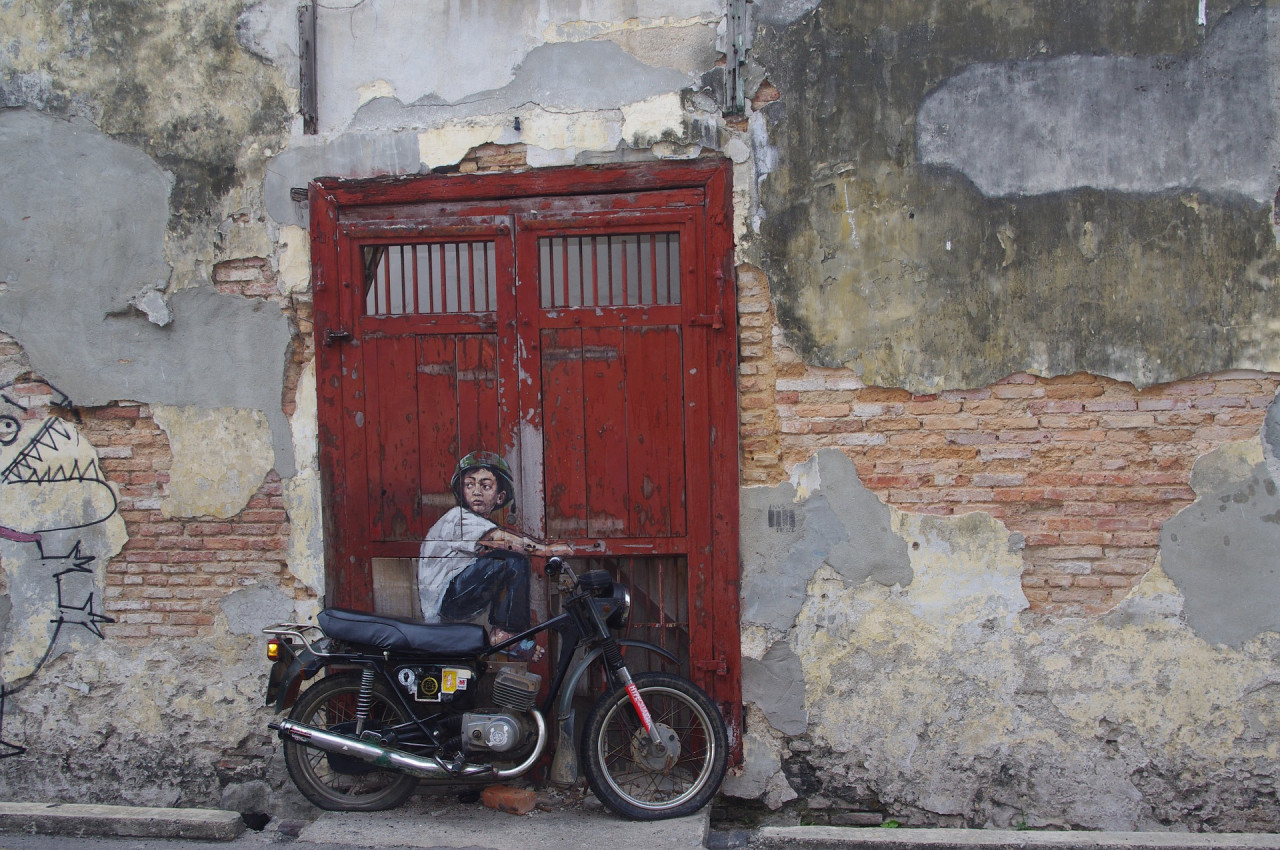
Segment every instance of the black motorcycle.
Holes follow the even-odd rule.
[[[266,700],[280,711],[293,704],[289,718],[269,724],[282,738],[288,772],[301,792],[319,808],[342,811],[372,811],[393,808],[408,799],[420,780],[438,784],[489,783],[524,775],[540,761],[551,737],[545,718],[555,708],[557,746],[549,776],[555,784],[576,785],[580,760],[591,790],[609,808],[628,819],[651,820],[683,816],[701,809],[718,790],[727,768],[727,729],[716,706],[701,689],[683,677],[660,672],[628,673],[623,649],[649,651],[676,662],[672,654],[652,643],[615,637],[613,631],[625,628],[630,612],[630,592],[602,569],[577,575],[558,558],[550,558],[545,569],[563,590],[563,613],[491,647],[484,627],[473,624],[431,624],[340,609],[324,609],[314,625],[287,623],[268,627],[268,657],[273,660]],[[561,637],[554,678],[541,706],[536,705],[542,678],[522,665],[497,663],[496,656],[543,631],[556,631]],[[574,695],[587,670],[601,661],[608,688],[592,707],[580,737],[575,728]],[[323,671],[327,674],[299,694],[302,683]]]

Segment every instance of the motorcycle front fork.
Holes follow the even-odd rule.
[[[662,752],[665,746],[656,725],[653,721],[650,713],[623,660],[620,649],[615,640],[610,639],[603,648],[606,661],[615,678],[625,689],[642,726],[657,752]]]

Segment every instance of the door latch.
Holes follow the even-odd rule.
[[[728,671],[725,656],[722,654],[713,659],[700,659],[695,662],[695,666],[698,670],[712,673],[716,675],[726,675]]]
[[[709,314],[701,314],[693,316],[689,323],[695,326],[708,326],[714,330],[720,330],[724,328],[724,311],[723,307],[726,281],[723,269],[716,269],[715,273],[716,293],[716,301],[713,312]]]
[[[326,329],[324,337],[325,344],[330,346],[338,342],[350,340],[352,337],[352,332],[344,330],[338,330]]]
[[[713,314],[700,314],[693,316],[690,320],[690,324],[694,326],[708,326],[715,330],[720,330],[724,328],[723,313],[721,306],[718,303]]]

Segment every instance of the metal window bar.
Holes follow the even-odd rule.
[[[540,295],[542,309],[608,307],[650,305],[674,305],[680,303],[679,235],[675,232],[571,237],[542,237],[539,241]]]
[[[420,314],[488,313],[496,309],[497,293],[496,247],[493,241],[458,242],[370,246],[364,249],[366,316],[396,316]]]

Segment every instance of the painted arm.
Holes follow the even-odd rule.
[[[573,554],[573,547],[564,543],[548,543],[534,538],[501,528],[493,528],[477,541],[480,547],[486,549],[500,549],[543,557],[560,556],[569,556]]]

